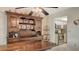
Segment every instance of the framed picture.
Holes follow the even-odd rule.
[[[25,20],[24,23],[28,23],[29,21],[30,20]]]
[[[30,25],[30,29],[34,29],[34,25]]]
[[[22,25],[22,29],[26,29],[26,25]]]
[[[19,29],[26,29],[26,25],[21,25],[23,24],[19,25]]]
[[[30,25],[26,25],[28,30],[30,29]]]
[[[29,23],[33,24],[35,22],[33,20],[29,20]]]

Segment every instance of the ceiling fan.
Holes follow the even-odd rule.
[[[49,15],[49,13],[41,7],[37,7],[42,10],[41,12],[45,15]],[[26,8],[30,8],[28,7],[17,7],[14,9],[19,9]],[[57,7],[44,7],[47,8],[59,8]],[[28,14],[31,15],[33,14],[33,11],[32,11]]]

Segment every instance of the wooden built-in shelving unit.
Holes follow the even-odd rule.
[[[6,11],[7,16],[7,20],[8,24],[7,23],[8,30],[7,28],[8,32],[8,39],[7,37],[8,42],[8,46],[9,48],[13,48],[12,50],[16,50],[20,49],[19,50],[21,49],[24,50],[22,49],[27,50],[31,50],[29,49],[34,50],[40,50],[48,47],[49,43],[47,41],[46,43],[43,41],[42,34],[42,17],[31,16],[24,14],[20,14],[13,12]],[[12,47],[16,47],[17,45],[17,48],[14,48]],[[45,45],[43,44],[45,43]]]

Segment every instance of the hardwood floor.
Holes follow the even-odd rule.
[[[42,51],[52,47],[52,45],[50,45],[50,43],[46,41],[42,42],[41,40],[36,40],[38,41],[23,41],[11,43],[8,44],[7,47],[0,48],[0,51]]]

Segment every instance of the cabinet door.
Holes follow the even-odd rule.
[[[10,19],[11,27],[17,27],[17,18],[13,16],[11,16]]]
[[[10,17],[9,15],[8,23],[8,27],[9,31],[18,31],[17,28],[18,28],[18,24],[17,17],[13,15],[11,15]]]
[[[36,23],[36,28],[35,26],[36,31],[41,31],[42,27],[42,23],[41,20],[37,20]]]

